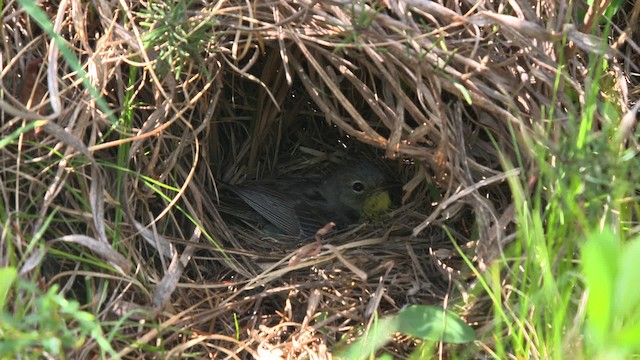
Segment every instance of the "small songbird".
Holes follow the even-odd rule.
[[[310,237],[330,222],[335,223],[339,229],[366,219],[376,217],[387,211],[391,204],[389,193],[385,188],[386,180],[382,171],[371,162],[359,160],[353,163],[339,167],[330,175],[323,179],[319,177],[271,179],[249,181],[230,189],[274,229],[269,231],[292,237]]]

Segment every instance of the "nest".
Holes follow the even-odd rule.
[[[341,338],[358,336],[375,318],[414,303],[447,305],[464,298],[471,278],[454,243],[483,270],[513,238],[514,203],[506,180],[511,177],[530,185],[536,180],[531,156],[538,137],[550,125],[541,121],[552,103],[560,121],[585,92],[583,69],[588,54],[621,55],[626,48],[606,47],[590,34],[593,24],[573,25],[581,4],[568,13],[548,0],[536,11],[519,1],[489,3],[412,1],[378,3],[319,1],[137,3],[126,9],[124,2],[83,4],[75,1],[58,6],[43,2],[59,44],[66,44],[68,52],[58,50],[15,2],[4,6],[2,36],[6,45],[2,60],[5,93],[2,108],[4,136],[26,126],[17,143],[2,148],[4,188],[19,206],[14,213],[30,214],[39,220],[19,222],[22,234],[45,233],[49,244],[44,250],[17,243],[21,257],[40,260],[26,263],[23,274],[36,274],[40,264],[48,285],[60,282],[69,296],[82,299],[94,293],[86,308],[103,320],[126,316],[119,332],[138,343],[114,342],[113,347],[125,357],[144,357],[144,345],[153,341],[169,355],[206,352],[214,356],[324,357]],[[283,246],[221,216],[219,184],[317,172],[353,154],[376,160],[403,186],[401,198],[393,212],[379,223],[364,224],[327,237],[316,253],[302,253],[305,244]],[[487,312],[467,301],[465,313],[469,322],[486,322]],[[415,345],[411,339],[397,338],[390,345],[397,354],[407,354]],[[558,78],[559,52],[563,52],[572,78]],[[607,75],[613,79],[625,70],[615,64]],[[621,22],[621,29],[637,23],[637,4],[628,24]],[[152,328],[139,325],[140,316],[158,324]],[[82,285],[77,276],[81,268],[86,271]],[[55,212],[55,222],[43,221]]]

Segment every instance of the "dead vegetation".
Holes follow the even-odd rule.
[[[82,2],[75,0],[40,5],[68,52],[55,45],[20,5],[9,0],[2,10],[2,135],[14,140],[1,148],[4,228],[12,228],[11,241],[25,277],[61,284],[65,292],[123,336],[112,344],[122,357],[135,358],[160,350],[167,357],[188,353],[224,357],[324,358],[343,337],[361,335],[377,315],[392,313],[409,304],[465,305],[466,320],[481,326],[489,314],[466,289],[471,277],[450,241],[456,241],[482,270],[513,238],[515,212],[506,179],[513,175],[533,185],[536,173],[529,156],[542,129],[558,126],[585,97],[584,73],[588,54],[599,53],[633,61],[615,62],[607,74],[614,85],[638,63],[637,51],[621,38],[635,35],[639,5],[626,7],[608,47],[588,18],[577,24],[578,13],[589,10],[588,6],[554,1],[528,2],[419,1],[359,2],[319,1],[215,2]],[[300,256],[302,244],[284,245],[262,239],[255,231],[221,216],[217,209],[225,202],[217,185],[271,176],[316,173],[345,157],[344,153],[376,159],[403,185],[402,203],[380,224],[366,224],[327,238],[317,255]],[[401,357],[415,346],[410,338],[397,338],[391,346]],[[628,97],[638,97],[638,78],[629,77]],[[82,81],[83,75],[106,102],[101,104]],[[92,346],[87,346],[74,356],[92,356]],[[41,248],[30,243],[41,235],[47,245]],[[545,123],[551,108],[558,123]],[[559,76],[559,67],[572,77]]]

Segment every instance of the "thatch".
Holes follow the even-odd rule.
[[[267,353],[284,357],[323,356],[345,335],[359,335],[375,317],[414,303],[447,305],[464,294],[471,279],[451,241],[458,242],[481,269],[493,260],[513,237],[514,204],[505,180],[512,175],[534,184],[535,174],[530,157],[542,128],[553,126],[562,137],[562,121],[585,95],[584,70],[590,53],[638,59],[637,48],[602,44],[596,25],[575,22],[585,5],[564,8],[552,1],[541,1],[536,9],[526,2],[390,1],[381,3],[317,1],[158,3],[94,2],[87,4],[76,0],[55,5],[45,2],[42,7],[106,104],[103,108],[81,81],[81,75],[15,1],[5,5],[2,17],[2,132],[4,137],[36,119],[49,119],[2,149],[2,191],[11,219],[1,226],[15,226],[29,239],[46,225],[45,240],[62,239],[41,250],[20,239],[14,245],[26,261],[23,273],[27,277],[44,260],[46,284],[61,283],[69,296],[85,301],[89,293],[94,300],[85,306],[103,320],[130,315],[119,330],[139,343],[113,343],[123,357],[141,357],[146,343],[163,346],[169,356],[187,352],[211,352],[213,356],[244,357]],[[220,215],[219,184],[321,171],[343,158],[344,152],[377,160],[403,185],[402,201],[389,217],[327,238],[318,254],[299,254],[300,244],[285,246],[262,239],[255,231]],[[406,354],[415,344],[399,338],[393,345],[398,354]],[[623,23],[620,29],[637,27],[638,4]],[[608,74],[613,80],[630,71],[614,63]],[[483,312],[467,312],[469,322],[483,322]],[[135,320],[141,316],[160,324],[149,328]],[[557,123],[545,123],[550,107]],[[637,98],[637,77],[630,84]],[[572,77],[559,76],[560,65]],[[95,266],[101,260],[113,268]]]

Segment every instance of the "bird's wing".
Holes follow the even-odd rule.
[[[296,200],[291,198],[286,194],[276,190],[261,186],[260,187],[247,185],[235,187],[232,190],[254,210],[286,235],[295,236],[300,236],[303,232],[295,210],[294,205]]]
[[[335,208],[328,202],[326,197],[318,187],[314,186],[306,189],[300,196],[306,201],[300,201],[295,205],[294,209],[297,215],[300,226],[306,236],[313,236],[319,230],[332,221],[340,228],[345,225]]]
[[[319,230],[330,222],[334,222],[339,227],[341,227],[341,221],[336,217],[334,212],[325,208],[320,204],[309,202],[305,203],[300,203],[295,206],[295,211],[297,215],[301,230],[307,236],[313,236]]]

